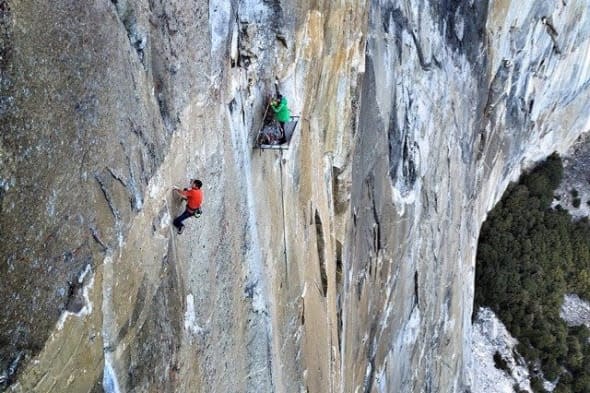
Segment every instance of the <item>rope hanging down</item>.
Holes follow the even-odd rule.
[[[177,248],[175,240],[175,238],[172,227],[172,222],[173,216],[170,209],[168,201],[168,196],[166,195],[164,200],[166,205],[167,210],[170,218],[169,231],[170,229],[170,237],[172,242],[174,255],[173,256],[176,263],[178,261],[177,254]]]
[[[284,247],[283,254],[284,252],[285,275],[285,281],[288,286],[288,268],[287,249],[286,234],[285,211],[284,195],[283,178],[283,151],[281,148],[280,153],[280,175],[281,195],[283,226],[283,239]]]

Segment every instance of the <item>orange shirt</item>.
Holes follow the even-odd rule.
[[[201,206],[203,199],[203,194],[201,189],[193,188],[189,189],[181,192],[182,195],[187,198],[187,207],[191,210],[195,210],[201,207]]]

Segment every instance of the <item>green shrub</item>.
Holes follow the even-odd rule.
[[[584,374],[579,376],[573,383],[573,391],[576,393],[586,393],[590,392],[590,375],[587,373]]]
[[[547,391],[544,389],[542,380],[539,377],[535,376],[531,379],[531,387],[534,393],[543,393]]]
[[[553,393],[573,393],[573,392],[569,385],[565,385],[561,383],[559,383],[553,391]]]

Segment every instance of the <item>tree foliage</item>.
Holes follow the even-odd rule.
[[[519,341],[518,350],[528,361],[533,375],[539,363],[544,376],[549,380],[559,379],[556,391],[590,393],[590,345],[588,339],[589,333],[586,327],[568,328],[559,315],[560,308],[566,293],[576,293],[586,299],[590,299],[590,226],[587,220],[573,221],[565,209],[550,209],[554,191],[559,185],[563,172],[561,159],[555,154],[522,178],[519,183],[510,185],[502,199],[490,213],[481,230],[476,265],[475,309],[479,306],[489,306],[497,314]],[[533,380],[533,389],[537,392],[543,391],[539,378]]]

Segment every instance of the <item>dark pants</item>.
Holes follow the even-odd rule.
[[[194,216],[195,212],[190,212],[187,210],[185,210],[181,215],[174,219],[173,224],[176,227],[180,229],[181,228],[184,226],[182,223],[184,220],[190,217]]]
[[[279,142],[282,143],[286,141],[285,124],[287,123],[283,122],[279,122],[280,127],[281,131],[281,135],[279,139]]]

